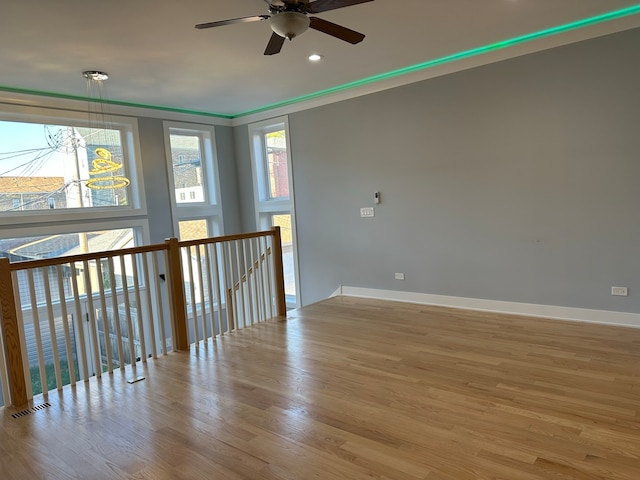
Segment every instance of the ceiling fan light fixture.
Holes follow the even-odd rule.
[[[303,33],[309,28],[310,20],[308,16],[302,13],[296,12],[285,12],[287,11],[274,14],[270,19],[271,27],[274,32],[282,37],[287,38],[290,40]]]
[[[108,80],[109,76],[106,72],[94,70],[88,70],[82,72],[83,76],[88,80],[99,81],[103,81]]]

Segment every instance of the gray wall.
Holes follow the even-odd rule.
[[[252,164],[250,148],[250,142],[247,124],[234,128],[234,139],[236,162],[236,166],[238,181],[238,190],[241,213],[241,218],[243,231],[248,232],[255,231],[256,227],[255,206],[253,190]]]
[[[638,210],[640,203],[640,68],[638,62],[640,31],[636,29],[289,115],[294,175],[303,304],[309,304],[329,295],[341,285],[617,311],[640,312],[640,226]],[[242,188],[249,150],[238,151],[246,137],[246,127],[238,127],[235,134],[244,213],[252,206],[251,193]],[[359,218],[359,207],[373,206],[374,191],[381,191],[382,200],[373,219]],[[610,296],[612,285],[629,287],[629,298]],[[394,281],[394,272],[405,272],[406,281]]]
[[[232,127],[215,126],[215,130],[221,199],[223,208],[224,234],[228,235],[239,233],[243,231],[241,216],[241,212],[239,200],[238,181],[235,157],[234,130]]]
[[[138,118],[138,125],[143,173],[143,179],[145,187],[145,196],[147,204],[150,236],[150,244],[162,243],[167,238],[174,236],[171,215],[166,213],[171,211],[171,202],[169,194],[169,184],[164,141],[162,120],[153,118]]]

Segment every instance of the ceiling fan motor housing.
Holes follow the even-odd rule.
[[[277,34],[290,40],[306,31],[309,27],[310,23],[310,18],[306,15],[302,13],[285,11],[273,15],[270,19],[271,29]]]

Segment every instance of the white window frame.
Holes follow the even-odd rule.
[[[282,116],[259,122],[253,123],[248,126],[250,149],[252,164],[252,170],[256,226],[257,230],[266,230],[271,228],[270,216],[275,215],[291,215],[291,220],[293,247],[293,258],[296,294],[294,301],[287,295],[287,307],[296,308],[301,306],[300,278],[299,274],[295,206],[295,198],[293,178],[292,157],[288,116]],[[285,130],[287,157],[287,164],[289,195],[287,198],[281,198],[273,199],[269,197],[267,154],[263,139],[265,134],[270,132]]]
[[[215,131],[213,126],[180,122],[164,121],[163,125],[165,145],[165,153],[169,182],[169,189],[171,201],[171,210],[174,236],[179,239],[179,225],[180,221],[199,220],[207,220],[208,236],[218,236],[223,234],[223,213],[220,194],[218,160],[216,154]],[[199,136],[200,140],[200,150],[203,157],[201,161],[204,197],[204,202],[187,202],[181,203],[177,202],[173,168],[170,135],[177,133]]]
[[[13,212],[0,212],[0,221],[6,225],[21,225],[25,224],[92,221],[98,219],[117,219],[125,217],[142,216],[148,215],[144,194],[143,176],[139,140],[137,119],[109,114],[109,119],[107,127],[120,130],[122,134],[124,161],[126,165],[127,178],[131,181],[128,192],[129,196],[129,205],[116,207],[67,208],[61,209],[31,210],[21,210]],[[75,126],[84,128],[97,127],[90,121],[88,113],[67,110],[2,104],[0,108],[0,120],[4,121],[45,124]]]

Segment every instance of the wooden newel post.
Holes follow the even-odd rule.
[[[0,303],[2,327],[2,331],[4,336],[5,356],[8,370],[11,404],[17,406],[28,403],[27,394],[19,331],[18,319],[15,301],[12,277],[10,263],[7,258],[0,258]]]
[[[168,278],[169,282],[168,288],[170,293],[172,312],[172,320],[174,323],[174,329],[176,337],[173,342],[173,346],[175,350],[188,350],[189,346],[187,326],[186,305],[184,294],[184,283],[180,250],[179,243],[176,238],[170,238],[165,240],[169,247],[169,260],[168,264],[169,274]]]
[[[286,316],[286,302],[284,278],[282,251],[281,233],[279,225],[272,228],[273,236],[274,277],[276,301],[276,312],[277,316]]]

